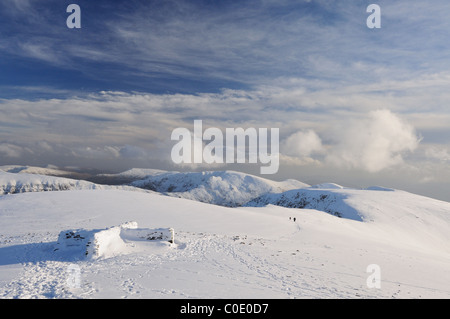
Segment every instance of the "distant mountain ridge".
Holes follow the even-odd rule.
[[[133,182],[129,185],[159,192],[169,196],[184,198],[229,207],[241,206],[253,199],[268,193],[280,193],[288,190],[309,187],[309,185],[292,179],[280,182],[273,181],[259,177],[234,171],[223,171],[189,172],[185,173],[175,172],[163,172],[159,171],[142,179]]]
[[[129,186],[117,186],[101,185],[86,181],[67,178],[18,172],[20,173],[11,173],[0,170],[0,195],[23,193],[33,192],[56,191],[102,189],[118,189],[144,191],[146,191]]]
[[[100,174],[88,177],[90,181],[61,177],[66,175],[70,176],[71,172],[52,168],[45,168],[26,166],[11,165],[7,166],[0,166],[0,194],[9,194],[29,192],[70,190],[91,189],[120,188],[139,189],[156,192],[169,196],[182,198],[229,207],[241,206],[253,199],[268,193],[279,193],[289,190],[310,187],[309,185],[293,179],[280,182],[270,180],[248,174],[232,171],[182,172],[135,168],[116,174]]]

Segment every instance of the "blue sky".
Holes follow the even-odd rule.
[[[254,173],[253,167],[177,167],[170,164],[170,132],[177,127],[191,127],[194,119],[203,119],[204,125],[214,127],[280,127],[281,160],[278,179],[290,177],[309,182],[337,182],[350,186],[368,186],[375,184],[401,188],[450,200],[450,126],[449,97],[450,75],[450,3],[446,1],[290,1],[286,0],[234,1],[172,1],[2,0],[0,7],[0,164],[13,164],[73,166],[113,170],[120,170],[138,166],[169,169],[238,169]],[[377,29],[366,28],[367,7],[371,2],[381,6],[382,27]],[[81,7],[81,29],[68,29],[66,8],[73,2]]]

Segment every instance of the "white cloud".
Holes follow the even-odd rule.
[[[356,120],[349,121],[348,125],[335,132],[336,143],[332,148],[326,158],[328,162],[340,166],[366,170],[370,172],[377,172],[386,168],[403,163],[403,154],[414,151],[419,144],[420,140],[415,131],[414,127],[389,110],[383,109],[370,112],[367,117]]]
[[[320,138],[315,131],[311,130],[305,130],[299,131],[291,135],[282,143],[281,148],[281,152],[286,155],[295,157],[300,158],[305,158],[310,157],[315,154],[324,152],[324,147]]]

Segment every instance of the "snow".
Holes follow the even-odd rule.
[[[366,189],[366,190],[383,191],[395,191],[394,189],[380,186],[371,186],[367,188]]]
[[[115,186],[101,185],[85,181],[66,178],[35,174],[23,173],[23,171],[19,171],[19,173],[10,173],[0,170],[0,195],[5,194],[10,194],[30,192],[55,191],[90,189],[126,189],[138,191],[145,191],[129,186]]]
[[[322,189],[321,190],[311,188],[309,189],[298,189],[276,194],[271,193],[263,195],[250,201],[244,205],[250,207],[254,206],[259,207],[265,206],[271,204],[291,208],[314,209],[329,213],[335,216],[355,220],[362,221],[363,217],[360,212],[356,210],[345,202],[350,192],[337,192],[330,188]]]
[[[84,258],[89,259],[110,258],[132,252],[136,246],[136,241],[167,242],[174,243],[174,230],[171,228],[159,228],[155,229],[141,228],[137,228],[137,222],[128,222],[121,225],[102,229],[88,230],[84,229],[63,231],[59,234],[57,242],[55,246],[55,251],[67,258],[78,260]]]
[[[344,189],[344,187],[338,184],[334,183],[321,183],[323,184],[319,184],[311,186],[311,188],[320,189]]]
[[[99,176],[116,177],[122,177],[138,179],[144,179],[149,176],[154,176],[162,174],[173,173],[179,173],[177,172],[170,172],[162,170],[154,169],[132,168],[132,169],[116,174],[102,174]]]
[[[69,258],[77,259],[86,258],[91,259],[102,258],[109,258],[126,252],[126,244],[121,237],[121,226],[117,226],[104,229],[96,230],[87,230],[83,229],[75,230],[67,230],[60,232],[54,251]]]
[[[253,199],[267,193],[279,193],[287,190],[308,187],[310,186],[296,180],[289,180],[278,182],[251,175],[233,171],[227,171],[221,172],[209,171],[207,172],[190,172],[186,173],[168,172],[164,173],[159,171],[157,174],[146,176],[145,179],[134,181],[130,185],[141,188],[157,191],[169,196],[184,198],[202,202],[231,207],[240,206]]]
[[[396,239],[395,244],[403,240],[405,245],[411,245],[428,251],[437,248],[450,252],[450,234],[449,230],[450,216],[450,203],[437,200],[397,190],[387,191],[377,191],[350,189],[319,190],[311,189],[299,189],[277,194],[264,195],[246,204],[248,206],[255,206],[260,207],[268,205],[274,205],[293,208],[303,208],[319,210],[334,216],[340,217],[370,224],[380,230],[377,236]]]
[[[63,175],[72,176],[73,173],[62,171],[55,168],[45,168],[11,165],[0,167],[0,194],[8,194],[28,192],[63,190],[98,189],[108,189],[113,188],[152,191],[158,192],[168,196],[179,197],[219,205],[231,207],[241,206],[253,199],[265,194],[283,192],[287,190],[309,187],[311,186],[293,179],[278,182],[248,174],[232,171],[216,172],[212,171],[206,172],[188,172],[182,173],[174,171],[168,171],[153,169],[134,168],[117,174],[101,174],[89,176],[98,183],[77,180],[72,178],[52,177]]]
[[[55,167],[50,166],[45,168],[39,167],[30,166],[12,165],[3,165],[5,166],[0,166],[0,171],[2,171],[10,173],[17,173],[36,174],[40,175],[61,176],[74,174],[72,172],[61,170]]]
[[[397,190],[383,191],[344,189],[300,189],[262,196],[268,200],[252,207],[224,207],[187,199],[121,189],[89,189],[60,192],[37,192],[0,196],[0,298],[279,298],[450,298],[450,203],[440,201]],[[102,246],[95,258],[84,258],[70,250],[60,237],[68,231],[94,239]],[[163,229],[167,232],[170,228],[176,229],[175,241],[148,241],[143,238],[150,230]],[[369,288],[366,283],[368,277],[367,266],[373,264],[379,265],[381,270],[381,289]],[[210,189],[220,189],[218,177],[229,182],[231,176],[246,178],[228,173],[203,174],[207,182],[218,182]],[[304,209],[281,207],[282,203],[297,204],[302,195],[317,207]],[[73,270],[78,270],[79,286],[67,285]],[[342,214],[342,219],[325,210],[337,207]],[[247,178],[249,185],[240,187],[242,192],[259,181]],[[63,244],[65,249],[54,250]]]
[[[56,177],[22,173],[11,173],[0,171],[0,194],[10,194],[28,192],[60,190],[79,189],[95,189],[97,185],[88,182]]]
[[[127,222],[120,225],[106,228],[89,230],[85,229],[65,230],[60,232],[54,250],[58,256],[74,260],[89,259],[109,258],[133,252],[137,242],[165,242],[174,243],[174,232],[173,228],[161,228],[153,229],[137,227],[137,222]]]
[[[158,228],[154,229],[144,228],[129,228],[127,229],[122,227],[120,235],[122,239],[124,239],[127,241],[164,241],[174,243],[174,228]]]

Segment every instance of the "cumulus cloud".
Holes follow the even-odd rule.
[[[344,167],[362,169],[371,172],[377,172],[394,165],[403,163],[403,154],[414,151],[418,147],[420,140],[415,131],[414,127],[397,115],[385,109],[370,112],[367,117],[353,121],[339,131],[335,132],[336,143],[332,148],[326,158],[329,163]]]
[[[310,130],[302,130],[295,133],[286,138],[280,146],[282,154],[288,156],[303,160],[310,158],[314,155],[323,153],[325,150],[321,139],[314,130],[308,129]]]

